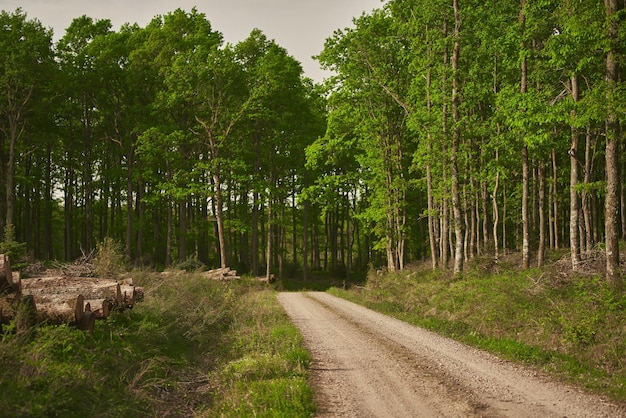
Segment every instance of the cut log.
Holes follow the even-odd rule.
[[[232,270],[227,267],[225,268],[221,268],[208,271],[203,273],[203,276],[209,279],[213,280],[224,281],[240,279],[240,278],[237,274],[236,270]]]
[[[95,319],[104,319],[108,318],[110,312],[111,304],[109,300],[105,299],[100,299],[94,300],[85,301],[85,311],[87,310],[87,306],[89,305],[89,309],[92,313]]]
[[[78,295],[76,302],[74,319],[76,323],[79,323],[82,319],[84,315],[85,310],[85,304],[83,295]]]
[[[0,291],[11,292],[19,292],[20,288],[20,276],[19,272],[12,272],[10,265],[9,257],[4,254],[0,254]]]
[[[19,272],[11,272],[8,256],[0,254],[0,323],[7,323],[11,320],[22,315],[22,307],[32,308],[33,316],[36,320],[54,323],[67,323],[72,324],[83,330],[92,331],[95,319],[106,319],[113,308],[122,310],[132,308],[137,301],[144,299],[144,288],[135,288],[132,277],[121,280],[63,276],[47,276],[21,280]]]
[[[262,282],[270,284],[275,282],[275,278],[274,274],[270,274],[270,277],[264,276],[257,277],[258,280]]]
[[[117,281],[112,279],[80,278],[61,276],[54,277],[43,277],[23,280],[23,292],[33,296],[35,300],[39,317],[56,323],[71,322],[80,327],[89,326],[91,320],[108,318],[111,309],[128,309],[134,305],[138,294],[135,287],[131,285],[133,279],[126,279],[121,284]],[[86,311],[92,311],[88,319],[83,319]],[[143,298],[143,288],[139,295]],[[88,304],[90,309],[86,309]]]

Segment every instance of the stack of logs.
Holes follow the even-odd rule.
[[[236,270],[232,270],[226,266],[225,268],[221,268],[207,271],[203,273],[203,276],[209,279],[219,281],[228,281],[233,280],[240,279],[240,276],[238,276]],[[271,273],[269,277],[265,276],[257,277],[257,280],[267,283],[274,283],[275,279],[275,275]]]
[[[51,276],[38,277],[22,280],[16,272],[12,273],[7,256],[0,254],[0,323],[5,324],[16,317],[19,304],[26,304],[25,310],[35,312],[37,321],[53,323],[69,323],[83,330],[93,331],[95,319],[106,319],[112,310],[121,310],[131,308],[135,303],[143,298],[143,288],[133,286],[132,279],[119,280],[87,277]]]
[[[207,278],[212,280],[223,281],[228,281],[233,280],[240,279],[240,276],[237,276],[236,270],[232,270],[227,267],[225,268],[221,268],[207,271],[203,273],[203,276]]]

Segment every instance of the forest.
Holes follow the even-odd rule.
[[[19,9],[0,13],[0,223],[5,245],[23,242],[29,258],[39,260],[73,260],[87,253],[108,237],[120,243],[129,263],[159,268],[197,261],[211,267],[232,267],[243,273],[306,277],[316,270],[347,278],[373,268],[401,271],[411,262],[424,261],[462,277],[465,262],[480,255],[498,259],[509,252],[521,253],[521,268],[543,265],[550,250],[568,249],[573,271],[596,251],[606,258],[606,279],[616,287],[622,286],[619,243],[626,238],[625,138],[626,100],[624,57],[626,26],[625,0],[516,0],[389,0],[376,10],[355,18],[352,26],[330,34],[316,59],[334,75],[319,84],[305,77],[300,64],[286,50],[255,28],[243,42],[230,45],[202,12],[179,10],[154,18],[145,28],[129,23],[114,32],[110,21],[77,16],[56,43],[49,27]]]

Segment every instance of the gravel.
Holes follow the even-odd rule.
[[[280,293],[278,299],[295,325],[300,329],[306,346],[312,356],[311,381],[316,397],[318,417],[600,417],[626,417],[626,410],[603,399],[586,393],[581,389],[556,382],[536,372],[500,359],[492,355],[322,292]]]

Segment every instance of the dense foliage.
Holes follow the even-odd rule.
[[[430,257],[433,268],[450,266],[457,277],[463,273],[463,264],[476,255],[487,254],[498,260],[505,252],[520,251],[522,268],[543,264],[547,249],[569,246],[575,271],[600,242],[606,245],[606,269],[608,280],[620,286],[618,238],[626,236],[623,183],[625,100],[623,56],[625,29],[624,1],[589,1],[549,0],[540,2],[448,0],[389,1],[382,9],[356,19],[352,28],[336,32],[327,42],[319,58],[324,66],[338,73],[330,82],[328,133],[309,148],[309,163],[321,170],[315,185],[333,195],[327,207],[341,206],[352,213],[353,226],[341,228],[351,249],[351,231],[373,231],[371,248],[383,251],[389,271],[402,270],[406,261]]]
[[[336,72],[322,87],[303,77],[300,64],[256,29],[238,45],[225,44],[202,13],[178,11],[156,18],[144,28],[129,24],[114,32],[109,21],[77,17],[54,46],[48,29],[19,10],[0,14],[1,81],[0,112],[2,180],[0,207],[2,227],[15,225],[15,237],[35,258],[74,258],[108,237],[123,243],[129,261],[160,266],[196,258],[209,265],[226,265],[257,275],[322,269],[347,276],[375,265],[401,271],[407,262],[430,257],[433,267],[452,267],[459,276],[465,262],[480,254],[500,256],[513,249],[522,253],[522,267],[543,263],[547,249],[569,246],[574,270],[601,243],[606,246],[606,271],[610,282],[620,285],[618,239],[626,236],[623,142],[626,117],[623,58],[626,32],[623,0],[474,1],[470,0],[390,0],[379,9],[355,19],[352,27],[334,32],[318,57],[323,66]]]

